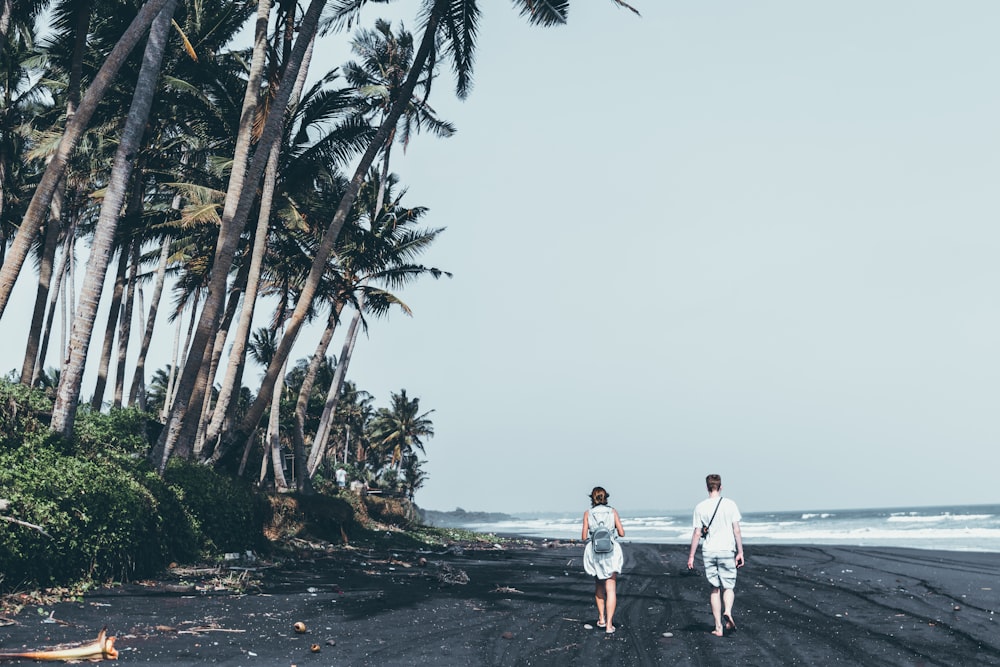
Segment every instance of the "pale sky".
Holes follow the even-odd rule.
[[[427,443],[429,481],[416,497],[423,508],[517,512],[583,510],[590,487],[603,484],[620,510],[687,509],[704,496],[704,475],[717,471],[744,512],[1000,502],[979,472],[1000,469],[1000,309],[1000,202],[996,191],[1000,173],[1000,6],[994,2],[846,1],[836,3],[636,0],[642,19],[599,0],[575,0],[568,26],[549,29],[527,27],[508,3],[485,2],[473,91],[467,101],[456,101],[447,76],[438,81],[431,104],[460,130],[453,139],[418,138],[394,167],[409,191],[407,203],[430,207],[426,225],[447,228],[423,262],[454,272],[452,280],[426,281],[401,293],[415,313],[375,324],[358,343],[349,376],[383,406],[402,387],[430,411],[437,435]],[[20,368],[23,333],[0,351],[0,369]],[[347,57],[331,48],[313,66],[316,73],[342,63]],[[364,19],[413,15],[373,5]],[[302,340],[303,357],[318,331]]]

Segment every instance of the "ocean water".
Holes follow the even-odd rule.
[[[743,512],[741,528],[745,546],[756,544],[833,544],[863,546],[889,546],[962,551],[1000,552],[1000,505],[955,506],[802,511],[798,512]],[[672,544],[689,544],[692,532],[690,511],[619,511],[626,533],[625,541]],[[555,539],[579,539],[584,508],[577,513],[537,513],[489,523],[470,523],[462,526],[477,531]]]

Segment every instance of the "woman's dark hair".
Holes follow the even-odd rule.
[[[606,505],[610,494],[602,487],[598,486],[593,488],[593,489],[589,495],[592,506],[602,505]]]

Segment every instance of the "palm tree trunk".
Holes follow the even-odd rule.
[[[69,263],[67,255],[70,251],[70,245],[68,238],[63,244],[64,250],[60,257],[58,268],[55,272],[55,280],[50,291],[47,315],[39,348],[30,383],[34,387],[43,371],[55,318],[63,283]]]
[[[124,304],[118,330],[118,352],[115,387],[112,404],[113,408],[122,408],[128,348],[132,326],[133,312],[140,255],[140,240],[134,239],[132,249],[132,258],[126,290]]]
[[[251,161],[244,180],[235,177],[240,170],[234,168],[227,192],[207,298],[193,343],[192,354],[185,365],[180,382],[182,400],[176,402],[165,426],[152,452],[152,459],[159,471],[163,471],[174,449],[182,440],[181,436],[190,437],[197,427],[197,416],[188,415],[188,405],[201,405],[206,387],[198,382],[200,364],[205,362],[206,347],[217,325],[217,319],[227,280],[224,268],[231,265],[236,246],[243,232],[256,192],[256,186],[262,175],[269,155],[268,151],[258,150]],[[311,0],[300,27],[299,34],[261,133],[260,146],[272,146],[276,135],[282,131],[284,118],[300,68],[309,45],[316,33],[320,16],[327,0]],[[273,387],[275,378],[269,380]]]
[[[243,304],[228,361],[226,375],[210,422],[205,429],[204,439],[210,442],[215,441],[220,433],[231,402],[238,389],[238,381],[241,377],[255,308],[261,271],[266,250],[272,201],[277,178],[279,147],[272,144],[265,174],[264,184],[248,270],[243,300]]]
[[[162,10],[158,13],[152,23],[130,110],[123,130],[91,247],[84,287],[71,335],[69,361],[66,370],[62,373],[52,416],[52,429],[65,437],[71,436],[82,380],[84,367],[111,247],[116,231],[122,203],[127,193],[127,188],[133,165],[132,157],[139,148],[148,118],[177,0],[166,0]]]
[[[75,297],[76,293],[75,276],[76,260],[75,256],[76,238],[75,223],[68,234],[67,242],[68,246],[67,261],[64,284],[63,307],[61,315],[60,344],[60,362],[59,366],[60,374],[64,370],[68,360],[68,332],[72,326],[72,319],[75,312]]]
[[[183,326],[183,307],[180,307],[176,315],[176,323],[172,357],[168,375],[167,386],[165,390],[164,403],[160,415],[160,421],[165,421],[173,402],[173,398],[176,388],[177,376],[177,372],[180,356],[180,345],[181,333]],[[197,293],[195,293],[191,319],[188,331],[189,338],[195,323],[195,314],[197,311]]]
[[[341,302],[337,302],[331,310],[325,329],[310,361],[297,397],[294,423],[292,436],[297,470],[302,471],[296,478],[298,491],[307,495],[312,493],[311,477],[308,473],[308,456],[306,452],[304,433],[304,423],[313,386],[320,367],[326,358],[327,350],[335,332],[339,316],[343,306]]]
[[[282,387],[276,387],[271,402],[271,410],[268,427],[268,440],[271,464],[275,482],[275,490],[280,493],[288,491],[288,483],[283,471],[280,441],[280,402]]]
[[[46,225],[43,250],[39,268],[38,284],[20,380],[21,384],[30,386],[35,375],[36,365],[40,363],[38,357],[40,342],[53,273],[54,258],[58,244],[59,228],[59,212],[53,212]]]
[[[308,473],[312,478],[324,457],[336,412],[336,408],[354,347],[358,331],[358,326],[361,319],[363,304],[359,303],[359,307],[352,320],[346,335],[341,354],[327,396],[319,426],[310,455]]]
[[[265,374],[261,389],[240,425],[233,432],[224,444],[227,449],[233,443],[241,440],[256,427],[270,399],[267,388],[273,385],[277,375],[288,356],[309,311],[337,239],[351,209],[368,171],[377,156],[382,150],[410,100],[430,55],[444,8],[444,3],[440,0],[435,2],[429,15],[421,43],[415,55],[407,78],[383,123],[356,167],[354,174],[316,250],[311,268],[283,336]]]
[[[175,6],[176,0],[147,0],[117,43],[92,81],[74,115],[67,120],[63,136],[36,189],[8,254],[0,270],[0,318],[4,314],[12,290],[32,244],[38,233],[52,200],[55,190],[65,171],[69,158],[102,98],[125,60],[164,6],[170,3]]]
[[[206,433],[209,422],[213,414],[212,402],[213,398],[211,389],[214,385],[215,379],[231,325],[241,300],[241,296],[246,290],[250,272],[250,264],[245,258],[233,283],[228,302],[221,323],[217,332],[208,369],[206,375],[206,385],[208,389],[204,395],[198,427],[195,436],[192,450],[195,457],[200,457],[206,438]],[[215,410],[219,410],[219,401],[215,400]],[[246,300],[244,299],[244,309]]]
[[[161,250],[155,275],[154,287],[143,337],[141,342],[135,371],[129,397],[129,405],[139,404],[140,409],[145,409],[145,394],[144,373],[145,363],[154,330],[160,302],[165,281],[166,271],[172,240],[172,236],[168,234],[162,241]]]
[[[13,0],[3,0],[2,5],[2,9],[0,9],[0,51],[5,47],[11,23],[13,11]]]
[[[106,388],[110,364],[114,343],[115,330],[119,315],[122,299],[124,292],[128,253],[126,247],[122,247],[119,252],[119,258],[113,290],[111,303],[109,307],[100,361],[94,393],[91,400],[91,409],[98,412],[103,404],[103,398]]]

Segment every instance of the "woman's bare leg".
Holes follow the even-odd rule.
[[[615,631],[615,627],[613,624],[613,619],[617,604],[616,583],[616,574],[612,574],[610,578],[605,581],[606,613],[606,632],[611,633]]]
[[[598,612],[598,625],[606,625],[606,589],[604,581],[595,578],[595,600]]]

